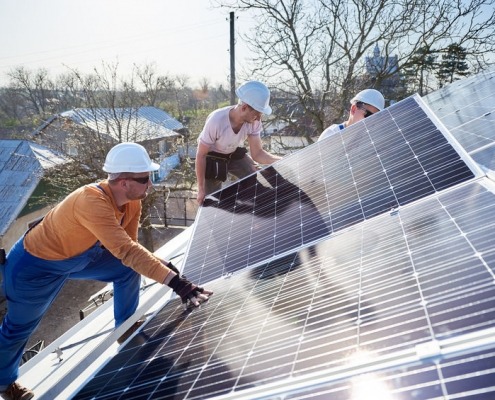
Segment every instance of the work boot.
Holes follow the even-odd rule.
[[[17,382],[12,382],[14,383],[10,384],[4,392],[0,393],[2,397],[6,400],[28,400],[34,398],[34,393],[29,389],[24,387]]]
[[[140,326],[144,324],[145,320],[138,320],[125,332],[117,339],[117,342],[120,344],[124,343]]]

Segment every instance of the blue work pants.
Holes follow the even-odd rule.
[[[124,265],[106,249],[96,245],[79,255],[68,259],[57,261],[45,260],[31,255],[24,249],[22,237],[13,247],[8,254],[6,264],[1,266],[3,274],[3,287],[7,303],[7,312],[0,326],[0,386],[7,385],[17,380],[19,366],[24,350],[29,338],[40,322],[43,316],[62,288],[67,279],[91,279],[106,282],[113,282],[114,290],[114,310],[115,326],[119,326],[134,313],[138,306],[140,282],[141,276],[132,269]]]

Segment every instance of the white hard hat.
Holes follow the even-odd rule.
[[[111,149],[108,153],[102,170],[109,173],[121,173],[126,172],[137,173],[154,171],[159,169],[159,164],[152,162],[145,148],[137,143],[126,142],[118,144]]]
[[[272,113],[272,109],[269,105],[270,97],[270,92],[268,88],[262,83],[258,81],[249,81],[244,83],[236,89],[236,94],[241,101],[247,104],[257,111],[262,113],[268,115]]]
[[[370,105],[376,107],[380,111],[385,108],[385,100],[382,94],[378,90],[372,89],[365,89],[357,94],[351,101],[351,103],[362,102]]]

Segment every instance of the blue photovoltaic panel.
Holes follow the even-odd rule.
[[[214,194],[214,199],[207,199],[199,215],[186,260],[185,274],[194,281],[203,283],[307,245],[340,230],[394,208],[404,205],[473,177],[473,173],[441,131],[428,116],[418,97],[411,97],[386,109],[376,115],[346,129],[343,134],[336,135],[287,157],[273,165]]]
[[[480,181],[460,185],[456,188],[360,223],[313,246],[261,265],[209,283],[215,294],[199,311],[183,312],[179,300],[172,301],[153,318],[138,335],[87,384],[74,399],[198,399],[218,396],[251,398],[324,399],[352,399],[367,388],[383,398],[404,399],[460,398],[492,399],[495,395],[495,339],[495,250],[490,239],[495,237],[495,198],[493,182]],[[481,338],[484,331],[490,342],[481,349],[479,341],[465,339],[475,335]]]
[[[375,373],[369,373],[356,376],[325,386],[284,397],[288,400],[302,399],[321,400],[341,400],[366,399],[370,398],[402,400],[417,399],[445,399],[445,392],[452,396],[446,398],[489,400],[494,397],[494,386],[489,384],[495,380],[493,365],[495,365],[495,351],[488,350],[472,353],[467,356],[452,357],[448,360],[434,361],[428,360],[417,366],[404,366]]]

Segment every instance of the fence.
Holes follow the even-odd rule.
[[[156,200],[151,210],[151,222],[153,225],[174,226],[190,226],[194,222],[198,209],[198,205],[196,201],[196,192],[184,190],[178,191],[170,191],[165,188],[161,189],[156,187],[157,195]]]

